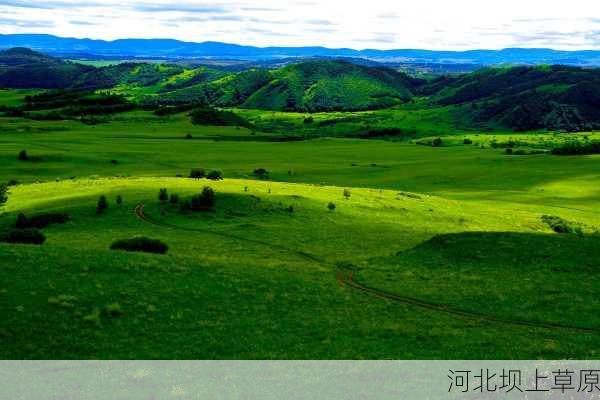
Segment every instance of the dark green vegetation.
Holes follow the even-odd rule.
[[[522,131],[541,129],[575,131],[588,131],[600,127],[600,74],[599,70],[562,66],[491,68],[456,76],[445,76],[431,80],[417,79],[389,68],[359,65],[340,60],[317,60],[288,65],[276,70],[252,69],[235,73],[215,70],[205,67],[193,68],[164,64],[124,63],[96,68],[67,62],[24,49],[12,49],[0,53],[0,85],[11,87],[44,88],[59,88],[67,91],[31,97],[23,106],[6,110],[9,115],[43,119],[79,118],[90,123],[104,122],[97,116],[127,111],[135,107],[154,110],[161,117],[189,111],[197,123],[244,126],[249,128],[280,133],[291,128],[298,133],[313,135],[322,128],[345,123],[353,126],[356,134],[363,137],[407,137],[420,129],[414,125],[384,124],[386,113],[366,117],[347,116],[334,120],[316,120],[312,117],[303,118],[304,126],[285,124],[265,124],[263,120],[255,122],[254,126],[246,119],[230,113],[213,110],[207,107],[231,107],[277,111],[314,112],[381,110],[393,108],[419,114],[416,119],[448,124],[461,129],[507,129]],[[14,76],[30,72],[34,75],[38,72],[46,78],[43,85],[33,78],[26,83]]]
[[[189,78],[197,71],[176,66],[140,64],[93,72],[116,84],[108,90],[91,90],[92,74],[78,77],[86,90],[0,90],[0,145],[0,227],[0,355],[4,358],[513,358],[599,358],[600,322],[597,304],[600,214],[600,162],[597,154],[553,155],[553,149],[598,142],[599,133],[510,132],[493,118],[494,133],[475,129],[471,104],[440,104],[460,87],[457,77],[445,82],[401,81],[396,88],[389,80],[397,74],[328,61],[270,71],[257,70]],[[281,106],[271,77],[279,72],[287,95],[312,91],[300,82],[324,85],[328,104],[338,104],[327,85],[337,77],[378,84],[341,98],[347,100],[372,89],[410,93],[409,98],[394,97],[394,106],[375,110],[305,113],[239,108],[266,87],[265,98]],[[351,282],[398,296],[387,300],[356,289]],[[541,72],[563,76],[560,71],[540,67]],[[424,98],[428,86],[444,86]],[[57,119],[36,117],[56,112]],[[475,109],[489,100],[474,100]]]
[[[141,252],[163,254],[167,253],[168,249],[168,246],[159,240],[145,237],[138,237],[140,236],[129,239],[118,240],[111,244],[110,249],[115,250],[121,250],[135,252]]]
[[[433,95],[436,103],[449,106],[468,105],[467,110],[461,110],[474,122],[491,124],[495,123],[519,131],[523,131],[545,128],[555,130],[561,129],[571,131],[588,130],[600,128],[600,72],[596,69],[584,69],[562,66],[543,66],[539,67],[521,67],[498,69],[487,69],[457,77],[443,77],[436,80],[423,89],[424,93]]]

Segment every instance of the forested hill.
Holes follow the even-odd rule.
[[[50,88],[83,91],[107,90],[122,97],[133,105],[148,108],[167,106],[182,106],[189,109],[195,106],[234,107],[284,111],[310,112],[327,111],[352,111],[388,108],[414,101],[417,107],[446,108],[467,124],[473,126],[510,128],[515,130],[548,129],[583,130],[600,129],[600,70],[565,66],[553,66],[486,68],[469,74],[445,76],[431,80],[417,79],[389,68],[374,65],[366,66],[340,60],[318,60],[300,62],[275,69],[251,69],[240,72],[228,72],[204,67],[192,68],[179,65],[151,63],[126,63],[97,68],[51,57],[23,48],[17,48],[0,52],[0,86],[11,88]]]
[[[0,52],[0,86],[15,88],[62,88],[69,87],[81,75],[94,69],[91,67],[67,62],[58,58],[50,57],[26,48],[14,48]]]
[[[600,69],[586,69],[564,66],[540,66],[534,67],[491,68],[456,77],[442,77],[432,82],[422,89],[421,94],[432,96],[434,102],[440,105],[469,105],[469,110],[463,111],[476,122],[492,123],[518,130],[527,130],[541,128],[575,130],[596,129],[600,128]]]

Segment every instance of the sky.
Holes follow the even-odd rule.
[[[320,0],[255,0],[174,1],[154,0],[93,0],[89,1],[69,0],[0,0],[0,33],[46,33],[58,36],[112,40],[122,38],[170,38],[194,42],[215,41],[261,46],[313,46],[390,49],[395,48],[416,48],[442,50],[495,49],[510,47],[544,47],[568,50],[593,49],[600,50],[600,1],[595,0],[503,0],[497,1],[475,0],[395,0]]]

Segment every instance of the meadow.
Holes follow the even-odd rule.
[[[397,359],[520,359],[599,358],[600,329],[597,304],[600,215],[600,155],[555,156],[548,153],[509,155],[499,143],[514,142],[511,147],[546,150],[565,141],[595,140],[599,133],[563,134],[548,132],[489,132],[461,127],[446,108],[416,111],[407,105],[377,111],[314,113],[309,124],[305,113],[231,109],[252,123],[251,127],[193,125],[185,112],[161,117],[140,109],[111,116],[109,122],[90,126],[75,120],[39,121],[17,117],[0,117],[0,181],[13,181],[7,202],[1,209],[0,228],[10,230],[20,212],[30,216],[51,212],[69,213],[70,221],[43,228],[46,241],[42,246],[0,243],[0,355],[4,358],[56,358]],[[178,206],[158,200],[159,188],[188,200],[208,185],[216,192],[214,209],[198,212],[182,212]],[[109,250],[113,241],[140,236],[159,239],[170,247],[166,255]],[[221,169],[224,181],[187,178],[192,168]],[[365,139],[358,134],[399,126],[409,134]],[[542,216],[553,216],[574,228],[574,233],[557,233]],[[27,92],[2,91],[1,103],[15,105]],[[96,213],[98,197],[105,195],[109,206],[103,214]],[[253,172],[260,167],[268,171],[268,179],[259,179]],[[27,150],[28,160],[17,159],[21,150]],[[442,145],[428,145],[439,137]]]

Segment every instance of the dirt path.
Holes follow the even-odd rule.
[[[455,309],[443,304],[432,303],[408,296],[404,296],[364,285],[355,281],[353,272],[338,270],[336,276],[337,280],[340,285],[369,296],[406,305],[434,311],[469,320],[490,322],[503,325],[511,325],[556,330],[562,330],[586,333],[600,333],[598,329],[579,327],[547,322],[515,319],[505,319],[491,315]],[[270,243],[235,235],[199,228],[193,228],[181,227],[153,219],[144,213],[144,204],[139,203],[135,208],[134,212],[137,218],[153,225],[165,228],[177,230],[204,233],[261,245],[289,253],[332,268],[337,269],[335,264],[310,254]]]

